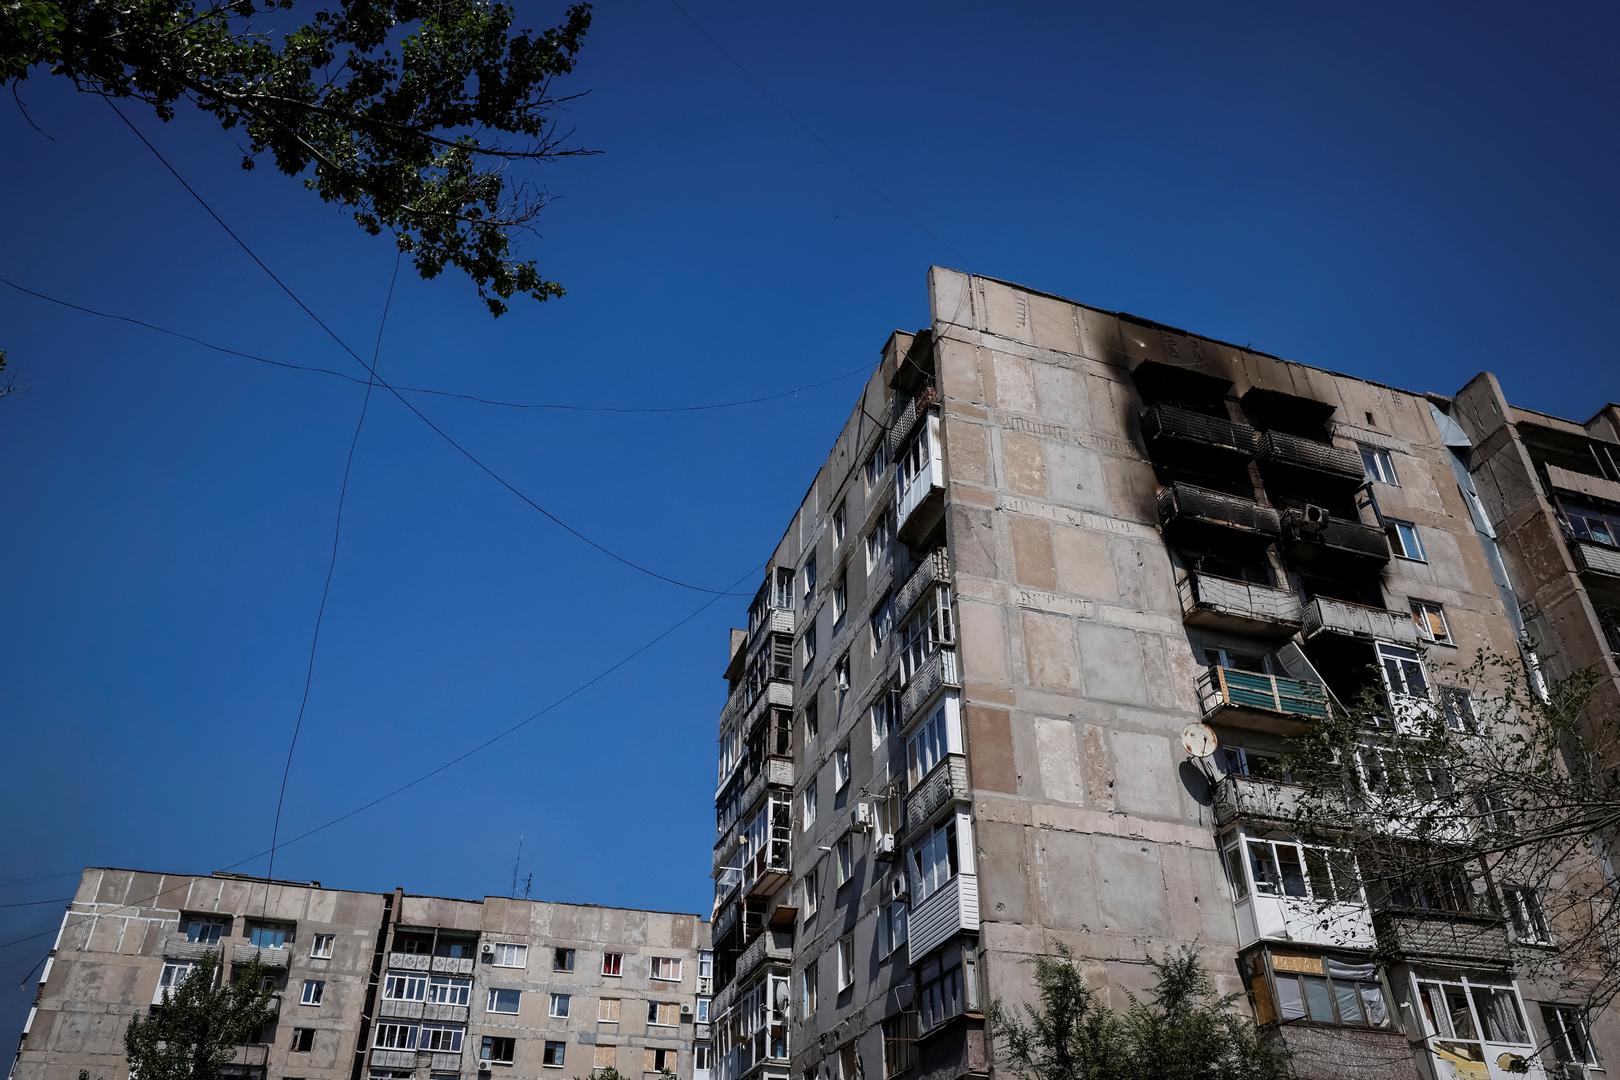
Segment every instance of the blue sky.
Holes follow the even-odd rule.
[[[1355,19],[1302,9],[924,5],[738,5],[682,0],[705,28],[845,160],[819,146],[666,2],[600,6],[575,84],[592,91],[573,111],[582,142],[606,151],[541,173],[556,199],[526,249],[570,294],[492,322],[462,279],[401,277],[380,360],[389,379],[519,399],[655,406],[751,396],[815,382],[875,360],[887,331],[926,321],[925,267],[943,262],[1405,387],[1450,391],[1488,367],[1523,404],[1582,419],[1620,392],[1611,322],[1617,281],[1615,12],[1595,5],[1532,22],[1521,6],[1360,9]],[[264,367],[0,290],[0,342],[27,391],[0,402],[0,457],[6,468],[5,601],[0,607],[0,711],[13,772],[0,794],[0,880],[9,881],[99,863],[207,872],[265,848],[323,575],[341,469],[362,391],[346,381]],[[695,609],[704,597],[634,574],[569,537],[470,466],[390,398],[375,398],[358,450],[336,576],[283,820],[293,835],[360,805],[519,720]],[[628,667],[504,742],[400,797],[281,852],[277,873],[344,886],[476,896],[508,890],[518,841],[536,896],[706,911],[714,736],[726,636],[747,601],[724,598]],[[46,139],[1,104],[0,273],[27,286],[269,356],[341,369],[354,365],[261,275],[99,102],[38,76],[22,92]],[[628,416],[509,410],[429,397],[419,407],[532,497],[622,553],[670,575],[722,587],[765,556],[852,403],[854,378],[760,406],[690,415]],[[280,273],[358,350],[373,341],[394,256],[268,166],[242,173],[234,139],[202,117],[161,125],[135,108],[130,115]],[[49,941],[0,948],[0,1026],[15,1032],[32,991],[15,985]],[[0,906],[0,941],[55,925],[57,910]],[[66,879],[0,885],[0,905],[67,895]]]

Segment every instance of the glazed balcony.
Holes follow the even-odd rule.
[[[1366,641],[1383,641],[1416,647],[1419,634],[1410,614],[1326,597],[1318,597],[1305,606],[1302,627],[1303,636],[1307,641],[1324,633]]]
[[[1271,474],[1298,481],[1327,485],[1335,491],[1354,490],[1366,482],[1365,468],[1358,451],[1279,431],[1268,431],[1261,435],[1259,441],[1259,458]]]
[[[908,923],[908,963],[914,965],[959,932],[976,932],[979,928],[979,900],[976,875],[959,873],[946,881],[925,899],[911,908]]]
[[[1607,577],[1620,578],[1620,549],[1588,541],[1576,540],[1571,543],[1571,552],[1577,571]]]
[[[901,693],[900,716],[902,726],[909,724],[944,688],[961,686],[955,648],[941,647],[929,656],[906,683]]]
[[[951,583],[951,569],[947,551],[943,547],[934,550],[925,555],[895,596],[894,615],[896,624],[904,620],[934,585]]]
[[[1334,564],[1371,570],[1387,564],[1391,557],[1387,539],[1382,529],[1357,520],[1331,517],[1319,522],[1309,521],[1303,511],[1289,510],[1283,516],[1285,531],[1285,550],[1290,558],[1305,564]]]
[[[1302,614],[1301,602],[1292,591],[1206,574],[1187,572],[1178,581],[1178,591],[1186,624],[1235,633],[1280,637],[1290,636],[1300,627]]]
[[[1508,965],[1511,959],[1511,948],[1504,919],[1494,914],[1394,909],[1384,909],[1373,912],[1373,924],[1379,948],[1394,958],[1405,961],[1452,963],[1472,963],[1500,967]]]
[[[1155,405],[1143,411],[1140,416],[1143,437],[1151,453],[1157,457],[1197,455],[1216,455],[1238,460],[1246,460],[1254,456],[1258,446],[1256,433],[1253,428],[1221,418],[1170,405]]]
[[[1204,714],[1208,719],[1239,727],[1248,727],[1285,733],[1302,728],[1306,722],[1325,720],[1329,714],[1328,696],[1324,687],[1317,683],[1278,676],[1223,667],[1211,667],[1200,677],[1198,687]]]
[[[948,753],[905,797],[905,834],[908,841],[938,818],[947,808],[971,800],[971,793],[965,755]]]
[[[1174,483],[1159,492],[1157,498],[1159,515],[1166,531],[1175,539],[1195,535],[1211,540],[1268,542],[1281,535],[1281,523],[1276,509],[1259,505],[1255,500],[1183,483]]]

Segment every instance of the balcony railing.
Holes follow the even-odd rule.
[[[1328,719],[1329,711],[1328,697],[1324,686],[1313,682],[1218,666],[1209,668],[1200,678],[1199,687],[1205,715],[1232,710],[1267,713],[1318,720]]]
[[[399,951],[394,951],[389,953],[388,966],[400,970],[427,972],[430,966],[430,956],[425,953],[411,953]]]
[[[231,1064],[238,1066],[255,1067],[264,1067],[267,1063],[269,1048],[267,1044],[249,1044],[236,1047],[232,1055]]]
[[[740,912],[740,905],[734,904],[727,904],[722,907],[714,917],[712,935],[713,941],[718,942],[727,936],[735,925]]]
[[[901,692],[901,723],[906,724],[945,687],[960,687],[956,653],[953,648],[941,647],[932,654],[912,676]]]
[[[1416,625],[1407,613],[1319,596],[1305,607],[1302,625],[1303,636],[1307,639],[1326,633],[1366,640],[1377,640],[1415,646],[1419,640]]]
[[[189,941],[183,934],[170,934],[165,940],[163,948],[164,956],[176,959],[201,959],[208,954],[221,951],[221,946],[219,942],[210,943]]]
[[[772,679],[767,683],[764,691],[760,693],[749,706],[744,728],[751,731],[769,707],[791,708],[794,700],[793,684],[789,681],[781,679]]]
[[[288,966],[288,950],[285,946],[279,947],[262,947],[250,944],[234,944],[231,949],[231,960],[233,965],[246,964],[257,958],[265,968],[284,969]]]
[[[971,797],[966,758],[959,754],[947,754],[905,797],[905,834],[908,839],[933,822],[944,808],[959,802],[968,801]]]
[[[1281,534],[1280,520],[1276,509],[1262,506],[1253,500],[1183,483],[1177,483],[1160,490],[1157,500],[1161,521],[1168,527],[1191,525],[1211,525],[1268,537],[1275,537]]]
[[[1237,820],[1289,822],[1298,819],[1303,789],[1293,784],[1238,775],[1227,775],[1215,787],[1214,800],[1215,820],[1218,825],[1225,825]]]
[[[1300,600],[1292,591],[1212,575],[1189,572],[1178,581],[1178,590],[1186,623],[1222,629],[1288,635],[1300,627],[1302,613]]]
[[[790,758],[772,756],[765,758],[763,766],[745,788],[739,804],[739,817],[748,815],[763,797],[768,788],[792,789],[794,781],[794,766]]]
[[[934,386],[928,385],[915,397],[897,397],[893,403],[891,424],[887,437],[888,459],[892,461],[898,460],[898,451],[904,445],[919,421],[937,402],[937,393]]]
[[[1596,476],[1563,468],[1550,464],[1546,466],[1547,483],[1553,489],[1611,503],[1620,504],[1620,482],[1600,476]]]
[[[1464,962],[1504,965],[1511,960],[1511,950],[1504,920],[1493,914],[1385,909],[1373,912],[1373,924],[1379,948],[1394,957],[1404,960]]]
[[[431,959],[430,969],[433,973],[440,974],[461,975],[465,976],[472,975],[475,969],[475,960],[470,957],[455,957],[434,955]]]
[[[790,608],[770,607],[767,612],[750,631],[749,640],[751,649],[766,636],[772,633],[792,634],[795,629],[795,611]]]
[[[737,960],[735,980],[744,980],[764,963],[788,963],[792,958],[792,932],[777,932],[766,927],[743,951]]]
[[[1169,405],[1157,405],[1144,410],[1140,417],[1144,438],[1150,446],[1179,445],[1198,450],[1223,452],[1244,457],[1252,457],[1257,449],[1256,432],[1248,426]]]
[[[1576,540],[1571,545],[1572,557],[1578,571],[1607,576],[1620,577],[1620,550],[1593,542]]]
[[[1302,437],[1276,431],[1262,433],[1259,442],[1259,456],[1263,462],[1284,468],[1307,471],[1336,485],[1359,486],[1366,481],[1365,468],[1357,451]]]
[[[896,624],[902,622],[933,585],[951,582],[951,569],[946,549],[938,548],[926,554],[895,596],[894,617]]]
[[[1283,515],[1289,555],[1311,558],[1325,556],[1380,565],[1387,563],[1391,557],[1387,539],[1381,528],[1354,520],[1331,517],[1320,523],[1311,523],[1302,511],[1290,510]]]

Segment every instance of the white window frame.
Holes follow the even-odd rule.
[[[487,991],[485,1012],[489,1014],[508,1015],[520,1015],[521,1001],[522,992],[519,988],[499,987],[488,987]],[[502,1000],[502,996],[507,994],[513,995],[513,1009],[496,1008],[498,1002]]]
[[[1431,644],[1454,645],[1455,640],[1450,629],[1443,605],[1437,602],[1414,598],[1409,598],[1411,614],[1421,640]],[[1435,632],[1430,617],[1438,619],[1443,634]]]
[[[1575,1005],[1543,1001],[1540,1006],[1543,1022],[1547,1029],[1554,1057],[1558,1061],[1582,1065],[1596,1069],[1602,1066],[1591,1037],[1589,1023],[1582,1009]]]
[[[847,497],[841,498],[834,510],[831,519],[833,535],[835,545],[842,544],[847,531]]]
[[[815,823],[818,807],[819,794],[818,789],[818,776],[812,773],[801,793],[801,810],[802,832],[808,835]]]
[[[1417,650],[1401,645],[1381,641],[1374,644],[1380,675],[1391,698],[1429,701],[1430,683],[1427,671]],[[1421,693],[1413,693],[1411,672],[1414,668],[1422,681]],[[1399,685],[1391,677],[1389,667],[1393,661],[1400,675]]]
[[[801,893],[804,912],[804,921],[808,922],[815,917],[819,908],[819,867],[813,866],[806,871],[801,881]]]
[[[682,977],[682,957],[652,956],[650,960],[649,971],[649,977],[654,980],[668,982],[680,982]],[[664,970],[673,972],[673,974],[659,974],[661,964]]]
[[[385,973],[383,989],[383,999],[399,1001],[425,1001],[428,983],[428,975],[424,973],[394,969]]]
[[[622,978],[624,954],[615,952],[604,952],[601,968],[601,974],[605,977]],[[610,965],[610,958],[613,963]]]
[[[415,1050],[419,1039],[419,1024],[393,1021],[379,1021],[374,1027],[372,1048],[403,1050]]]
[[[417,1049],[443,1053],[459,1054],[462,1050],[465,1033],[464,1025],[430,1021],[421,1022],[417,1043]]]
[[[1554,944],[1555,940],[1537,889],[1532,886],[1507,884],[1502,886],[1502,898],[1514,939],[1517,943],[1546,946]]]
[[[853,878],[854,867],[853,844],[851,834],[845,833],[837,842],[835,846],[835,887],[840,888]]]
[[[803,969],[801,973],[801,1020],[813,1015],[818,1005],[818,997],[819,965],[817,961],[810,961]]]
[[[972,826],[970,815],[958,810],[951,816],[927,830],[911,845],[909,853],[912,904],[920,904],[957,876],[974,873]]]
[[[1428,561],[1419,528],[1414,522],[1394,518],[1385,518],[1387,533],[1395,542],[1391,545],[1395,556],[1404,560],[1424,563]]]
[[[318,933],[313,935],[310,955],[310,959],[331,959],[333,955],[335,942],[335,934],[324,934]]]
[[[802,565],[800,573],[802,585],[801,589],[802,597],[807,601],[813,597],[817,580],[817,565],[816,554],[812,550]]]
[[[888,556],[893,543],[894,531],[894,510],[892,506],[888,506],[879,514],[865,538],[865,564],[868,575],[874,572]]]
[[[555,992],[550,992],[548,1006],[548,1017],[566,1019],[570,1016],[571,1004],[571,994]]]
[[[833,762],[835,786],[835,793],[844,791],[848,786],[851,780],[852,771],[851,750],[848,740],[836,748],[833,755]]]
[[[228,936],[230,919],[215,916],[187,914],[181,918],[179,930],[188,942],[206,945],[218,945],[222,939]]]
[[[492,966],[507,968],[526,968],[529,945],[520,943],[502,942],[494,942],[493,949]]]
[[[548,1039],[543,1041],[542,1052],[542,1068],[560,1069],[565,1068],[566,1054],[566,1040]]]
[[[854,941],[852,933],[839,938],[836,947],[837,973],[838,982],[837,986],[839,994],[851,988],[854,982]]]
[[[165,989],[172,994],[178,991],[180,986],[196,967],[196,961],[166,959],[161,970],[156,990],[153,997],[153,1004],[161,1003]]]
[[[325,980],[305,979],[302,984],[300,1002],[300,1006],[320,1007],[324,1001]]]
[[[1360,453],[1366,478],[1370,481],[1397,487],[1399,486],[1398,476],[1391,453],[1384,448],[1358,443]]]
[[[801,639],[801,659],[802,667],[806,669],[811,667],[816,657],[818,649],[816,626],[813,617],[809,622]]]
[[[905,945],[908,939],[909,908],[905,901],[896,900],[880,908],[879,915],[879,953],[881,958],[886,958]]]
[[[879,438],[863,464],[865,489],[868,494],[883,482],[886,477],[888,463],[886,439],[886,435]]]
[[[431,975],[428,980],[427,999],[429,1003],[460,1006],[470,1006],[471,978],[440,975]]]
[[[695,1017],[697,1023],[709,1023],[712,999],[707,995],[700,995],[696,998]]]
[[[1415,1011],[1422,1034],[1435,1043],[1470,1043],[1480,1048],[1481,1060],[1488,1059],[1483,1050],[1486,1044],[1496,1046],[1533,1047],[1535,1038],[1516,983],[1471,979],[1466,975],[1412,974],[1417,997]],[[1475,990],[1510,995],[1517,1009],[1517,1018],[1527,1041],[1517,1042],[1485,1038],[1486,1030],[1479,1013]],[[1460,988],[1467,1004],[1470,1023],[1474,1030],[1474,1037],[1442,1033],[1428,1014],[1432,1004],[1424,992],[1424,986]],[[1445,1016],[1450,1024],[1450,1012],[1443,1012]]]
[[[959,701],[955,693],[946,693],[937,701],[925,720],[916,728],[907,740],[907,770],[909,785],[914,788],[926,778],[937,766],[951,755],[963,753]]]

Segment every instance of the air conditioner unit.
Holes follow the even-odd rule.
[[[874,855],[879,858],[892,858],[897,852],[897,842],[893,833],[886,833],[878,836],[874,842]]]
[[[874,816],[871,804],[864,801],[855,803],[852,813],[851,820],[852,828],[863,831],[870,830],[872,826]]]
[[[491,1071],[492,1065],[492,1059],[486,1058],[480,1058],[478,1064],[478,1069],[482,1072],[487,1072]]]
[[[905,874],[895,874],[890,878],[889,891],[891,900],[900,900],[908,895],[908,883]]]
[[[1330,519],[1331,515],[1327,508],[1314,504],[1306,503],[1301,518],[1301,531],[1312,532],[1318,531],[1324,527]]]
[[[495,953],[494,945],[489,943],[484,943],[481,948],[481,954],[486,957],[493,957]]]
[[[688,1017],[693,1015],[694,1010],[692,1005],[688,1003],[682,1003],[680,1009],[682,1017]]]

